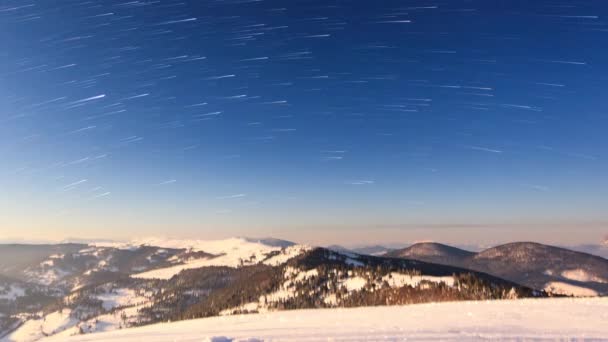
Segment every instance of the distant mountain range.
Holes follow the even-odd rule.
[[[379,245],[367,246],[360,247],[348,248],[338,245],[331,245],[325,248],[338,252],[354,253],[357,254],[377,256],[385,254],[393,249]]]
[[[418,242],[408,244],[397,244],[384,246],[382,245],[372,245],[366,246],[366,245],[354,247],[346,247],[339,245],[332,245],[325,247],[334,250],[340,250],[369,255],[381,255],[394,250],[398,250],[420,243]],[[608,259],[608,239],[600,244],[561,245],[555,246],[602,257]],[[494,246],[492,245],[481,245],[469,244],[465,245],[460,244],[456,245],[452,246],[467,251],[478,252]]]
[[[488,249],[478,253],[435,243],[424,243],[397,250],[376,246],[350,250],[337,246],[318,248],[272,238],[260,239],[234,238],[223,240],[190,240],[146,239],[126,243],[107,241],[102,242],[35,245],[0,245],[0,341],[34,341],[47,336],[63,336],[112,330],[164,321],[289,309],[346,307],[419,303],[423,302],[540,297],[563,294],[594,295],[606,293],[607,260],[579,252],[532,243],[515,243]]]
[[[538,289],[544,289],[551,292],[572,295],[603,295],[608,294],[608,260],[598,256],[557,247],[529,242],[518,242],[493,247],[476,253],[437,243],[418,243],[406,248],[388,252],[384,256],[418,260],[434,263],[461,267],[490,274]]]

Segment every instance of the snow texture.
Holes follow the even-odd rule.
[[[571,280],[582,282],[593,282],[604,283],[608,282],[604,279],[588,272],[582,269],[575,269],[571,270],[566,270],[561,273],[562,277]]]
[[[570,284],[562,282],[554,281],[555,282],[550,282],[546,284],[544,290],[556,294],[572,296],[579,297],[589,297],[598,296],[598,293],[594,290],[580,286]]]
[[[150,342],[167,341],[307,341],[330,340],[367,341],[388,340],[392,341],[411,340],[439,340],[464,341],[491,340],[550,340],[579,339],[608,341],[608,298],[551,298],[477,302],[457,302],[385,307],[368,307],[348,309],[328,309],[285,311],[251,315],[238,315],[159,324],[138,328],[123,329],[107,333],[52,338],[48,341],[115,341],[119,342],[144,341]]]

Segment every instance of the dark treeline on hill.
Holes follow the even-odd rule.
[[[489,275],[458,268],[420,262],[368,256],[358,256],[354,259],[322,248],[317,248],[293,259],[283,265],[274,267],[263,265],[246,266],[241,268],[213,267],[185,271],[170,280],[149,282],[147,286],[159,286],[163,288],[162,295],[155,297],[155,305],[142,311],[146,322],[187,319],[228,314],[253,313],[261,310],[276,310],[383,305],[395,305],[445,301],[502,299],[541,296],[546,294]],[[425,277],[453,277],[453,286],[440,282],[423,280],[414,286],[391,286],[388,281],[394,273]],[[364,279],[365,283],[359,290],[353,291],[342,285],[350,278]],[[286,281],[291,282],[288,295],[277,298],[271,294],[287,290],[284,285]],[[310,277],[287,276],[291,270],[297,270],[298,274],[313,273]],[[247,308],[247,303],[258,303],[258,308]]]

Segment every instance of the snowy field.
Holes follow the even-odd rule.
[[[231,341],[318,341],[323,340],[346,341],[459,340],[550,340],[579,339],[608,341],[608,298],[571,299],[557,298],[480,302],[458,302],[386,307],[371,307],[348,309],[330,309],[286,311],[261,314],[210,318],[154,325],[110,332],[78,336],[69,338],[57,337],[47,341],[144,341],[148,342],[171,341],[212,341],[216,342]]]

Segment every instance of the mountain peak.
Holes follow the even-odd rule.
[[[546,245],[534,242],[525,241],[521,242],[515,242],[499,245],[485,250],[478,253],[475,257],[480,259],[489,258],[507,257],[513,259],[518,259],[522,261],[530,261],[536,259],[536,256],[540,256],[550,254],[553,252],[558,253],[578,253],[573,251],[554,246]]]
[[[396,254],[401,257],[422,256],[430,257],[449,258],[460,258],[469,256],[475,253],[461,249],[443,244],[434,242],[421,242],[412,245],[404,249],[398,250],[389,254]]]

